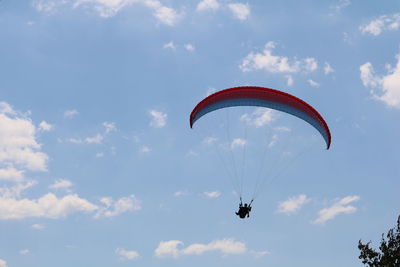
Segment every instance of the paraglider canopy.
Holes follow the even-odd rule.
[[[227,89],[217,92],[207,97],[197,104],[190,115],[190,127],[192,128],[195,122],[203,116],[213,111],[227,107],[242,106],[256,106],[274,109],[293,115],[311,124],[322,136],[325,140],[327,149],[329,149],[331,144],[331,134],[327,124],[321,115],[310,105],[304,101],[290,94],[273,89],[263,87],[251,86],[241,86]]]

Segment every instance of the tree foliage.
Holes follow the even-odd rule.
[[[379,248],[379,252],[370,247],[370,242],[363,244],[360,239],[359,242],[358,247],[360,251],[360,255],[359,257],[366,266],[373,267],[400,267],[400,215],[397,221],[397,227],[390,229],[386,235],[382,234],[382,239]]]

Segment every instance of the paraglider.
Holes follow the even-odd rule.
[[[304,101],[290,94],[277,90],[263,87],[251,86],[241,86],[222,90],[208,96],[201,101],[195,106],[190,115],[190,127],[193,128],[194,124],[201,118],[206,115],[217,110],[235,107],[245,106],[266,108],[287,113],[292,115],[306,122],[312,126],[317,130],[324,140],[326,145],[326,149],[329,149],[331,144],[331,134],[328,126],[323,117],[310,105]],[[235,213],[241,218],[249,217],[249,214],[251,210],[251,204],[255,198],[253,197],[249,205],[245,204],[243,206],[241,194],[240,199],[239,211]]]
[[[249,204],[245,203],[243,206],[242,199],[240,199],[239,210],[234,213],[242,219],[243,219],[247,217],[248,219],[251,209],[252,209],[251,205],[253,201],[253,199]]]

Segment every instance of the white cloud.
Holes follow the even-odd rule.
[[[376,36],[380,35],[383,31],[387,31],[390,30],[392,31],[400,29],[400,13],[396,13],[394,14],[381,16],[376,19],[371,21],[367,24],[362,26],[359,28],[363,34],[370,34]]]
[[[274,127],[274,130],[282,132],[290,132],[291,130],[291,129],[285,126],[277,126],[279,127]]]
[[[217,138],[213,137],[206,137],[203,141],[203,143],[209,145],[217,141]]]
[[[18,252],[22,255],[25,255],[29,253],[29,250],[27,249],[23,249],[25,250],[21,250]]]
[[[34,8],[38,11],[44,13],[50,14],[55,12],[59,6],[60,6],[66,3],[68,1],[64,0],[57,0],[59,1],[51,0],[34,0],[32,3]]]
[[[181,17],[182,15],[180,14],[172,8],[168,7],[162,5],[160,1],[156,0],[145,0],[144,3],[147,6],[153,9],[153,15],[162,23],[170,26],[174,26]]]
[[[11,105],[5,102],[1,101],[0,102],[0,114],[6,114],[15,115],[16,113],[13,109]]]
[[[79,113],[77,110],[73,109],[71,110],[66,110],[64,113],[64,117],[67,118],[72,118],[78,115]]]
[[[293,77],[290,75],[286,75],[287,81],[287,86],[292,86],[294,82]]]
[[[146,154],[151,152],[151,150],[147,145],[146,147],[145,145],[141,147],[140,150],[141,153],[145,153]]]
[[[273,134],[270,141],[269,142],[267,146],[269,148],[273,147],[277,142],[278,140],[278,136],[277,134]]]
[[[57,179],[53,184],[49,186],[49,188],[57,190],[60,189],[68,189],[74,184],[70,181],[65,179]]]
[[[283,213],[288,215],[296,213],[303,205],[310,201],[310,198],[303,194],[297,196],[291,197],[287,200],[279,203],[277,212],[279,213]]]
[[[9,167],[1,169],[0,170],[0,180],[6,181],[21,182],[24,178],[24,171],[15,169],[14,167],[10,167],[9,165]]]
[[[133,195],[132,195],[128,197],[123,197],[117,200],[113,200],[112,198],[108,197],[104,197],[100,199],[100,202],[105,206],[99,209],[99,210],[95,216],[96,218],[105,217],[113,217],[129,211],[136,211],[141,209],[141,202]]]
[[[325,75],[329,75],[329,74],[334,72],[334,70],[328,62],[325,62],[324,69],[324,71]]]
[[[156,110],[151,110],[150,109],[149,114],[152,118],[151,123],[150,121],[150,126],[154,127],[155,128],[161,128],[165,126],[167,122],[167,114]]]
[[[184,47],[187,51],[192,52],[196,49],[195,48],[192,44],[188,43],[189,44],[185,44]]]
[[[106,18],[112,17],[114,16],[123,9],[128,7],[134,4],[141,4],[151,9],[155,18],[162,23],[171,26],[175,25],[182,15],[172,8],[163,5],[160,1],[156,0],[75,0],[73,6],[75,8],[82,6],[88,6],[93,8],[101,17]]]
[[[96,153],[95,157],[98,158],[104,157],[104,153],[103,152],[99,152],[97,153]]]
[[[266,255],[270,254],[270,252],[266,250],[262,251],[252,251],[254,250],[250,251],[255,257],[256,258],[260,258],[265,256]]]
[[[210,192],[205,192],[203,193],[206,197],[211,198],[218,198],[221,194],[221,192],[217,191],[212,191]]]
[[[0,106],[2,113],[0,113],[0,138],[0,163],[7,164],[17,165],[26,169],[36,171],[47,171],[47,166],[48,156],[44,153],[40,152],[41,145],[36,140],[36,130],[35,126],[29,118],[24,117],[19,117],[15,111],[6,103],[2,102]]]
[[[103,122],[103,126],[105,127],[105,133],[108,134],[111,132],[117,131],[117,128],[115,123],[113,122]]]
[[[85,138],[85,142],[88,144],[101,144],[104,138],[101,134],[97,134],[95,136],[91,137],[89,137]]]
[[[69,138],[65,140],[65,141],[75,144],[81,144],[85,141],[79,138]]]
[[[250,8],[248,4],[236,3],[230,3],[232,4],[228,4],[228,6],[235,18],[236,18],[242,21],[246,20],[250,15]]]
[[[276,114],[272,109],[262,108],[257,108],[253,113],[249,114],[245,113],[240,118],[240,120],[245,122],[258,128],[268,124],[273,121],[274,121],[276,117],[275,114]]]
[[[230,147],[232,149],[234,149],[238,147],[242,147],[246,145],[247,143],[247,141],[243,139],[239,138],[236,138],[232,140]]]
[[[316,70],[317,70],[318,66],[318,64],[316,60],[314,59],[316,58],[305,58],[304,61],[304,69],[307,71],[312,72]]]
[[[5,260],[1,259],[0,260],[0,267],[7,267],[7,262]]]
[[[310,86],[314,87],[318,87],[321,85],[319,83],[311,79],[308,79],[307,82],[308,82]]]
[[[243,72],[247,72],[257,70],[264,70],[268,72],[275,73],[296,73],[302,71],[307,72],[311,72],[315,71],[318,67],[317,61],[313,58],[306,58],[302,60],[299,60],[295,58],[291,60],[287,57],[283,56],[277,56],[272,54],[272,51],[276,46],[274,42],[268,42],[265,46],[264,50],[260,53],[256,53],[252,52],[245,57],[239,67]]]
[[[367,87],[376,87],[381,84],[381,78],[375,75],[374,72],[372,64],[369,62],[366,63],[360,66],[360,77],[364,86]]]
[[[357,211],[357,208],[348,204],[360,200],[360,196],[347,196],[335,202],[331,207],[327,208],[325,208],[319,211],[319,216],[315,221],[314,219],[313,223],[318,224],[322,224],[329,220],[333,219],[340,214],[348,214],[353,213]]]
[[[154,253],[156,257],[161,258],[169,257],[176,258],[180,255],[180,251],[177,247],[178,245],[182,245],[183,243],[182,241],[176,240],[172,240],[168,241],[161,241],[158,246],[155,250],[155,253]]]
[[[176,47],[173,41],[171,41],[169,42],[164,44],[163,47],[165,49],[177,50],[176,49]]]
[[[334,11],[338,13],[339,12],[343,9],[350,5],[351,3],[351,1],[349,0],[338,0],[336,4],[332,5],[330,8],[334,10]]]
[[[193,156],[197,156],[200,155],[196,152],[192,150],[191,150],[185,155],[189,157],[190,156],[195,157]]]
[[[138,252],[133,250],[127,250],[123,248],[117,248],[115,252],[118,256],[119,255],[122,259],[131,260],[138,258],[140,256]]]
[[[397,63],[395,67],[388,66],[388,74],[381,76],[374,74],[373,65],[369,62],[368,62],[360,66],[360,77],[364,86],[369,87],[373,89],[376,88],[380,89],[380,92],[377,92],[371,89],[371,94],[374,99],[381,101],[391,107],[400,108],[400,55],[396,55]]]
[[[198,11],[213,10],[217,10],[220,6],[219,2],[216,0],[203,0],[199,2],[196,9]]]
[[[41,230],[45,228],[44,225],[40,224],[33,224],[31,227],[36,230]]]
[[[186,191],[178,191],[174,193],[175,198],[176,197],[180,197],[189,195],[189,192],[185,190]]]
[[[48,123],[45,121],[41,121],[41,123],[39,125],[39,130],[44,131],[50,131],[54,129],[54,125],[52,125]]]
[[[213,251],[219,251],[225,255],[232,254],[242,254],[247,252],[247,249],[245,243],[237,241],[233,239],[224,239],[220,240],[215,240],[207,244],[202,244],[196,243],[188,246],[188,247],[180,249],[177,247],[183,245],[183,242],[178,240],[164,241],[160,242],[158,246],[155,251],[155,256],[161,258],[171,257],[172,258],[176,258],[182,255],[200,255],[206,252]]]
[[[38,183],[34,180],[29,180],[31,181],[26,181],[25,183],[19,182],[12,186],[0,187],[0,197],[7,198],[15,198],[20,197],[21,193],[26,190],[37,184]]]
[[[0,195],[0,220],[17,219],[22,219],[30,217],[42,217],[55,219],[65,217],[73,213],[80,212],[90,212],[99,208],[97,206],[82,198],[75,194],[73,195],[67,195],[61,198],[57,198],[54,194],[49,193],[37,199],[22,199],[8,198]]]

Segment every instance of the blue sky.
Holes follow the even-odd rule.
[[[382,232],[393,226],[399,213],[399,189],[400,77],[400,2],[392,0],[382,2],[341,0],[313,1],[258,1],[198,0],[194,1],[130,0],[42,0],[17,1],[1,0],[0,8],[0,267],[47,266],[288,266],[359,266],[357,243],[359,239],[378,241]],[[325,150],[323,140],[313,128],[298,119],[266,109],[239,109],[211,114],[201,119],[192,130],[189,126],[189,115],[195,104],[212,92],[240,85],[266,86],[294,94],[314,106],[325,118],[332,132],[331,150]],[[244,147],[247,151],[243,195],[248,202],[257,177],[255,169],[261,166],[273,166],[280,175],[275,179],[270,177],[254,203],[254,208],[249,219],[241,220],[234,215],[239,201],[218,153],[228,161],[231,149],[239,164]],[[219,126],[230,120],[231,139]],[[266,161],[259,163],[264,150],[267,154]]]

